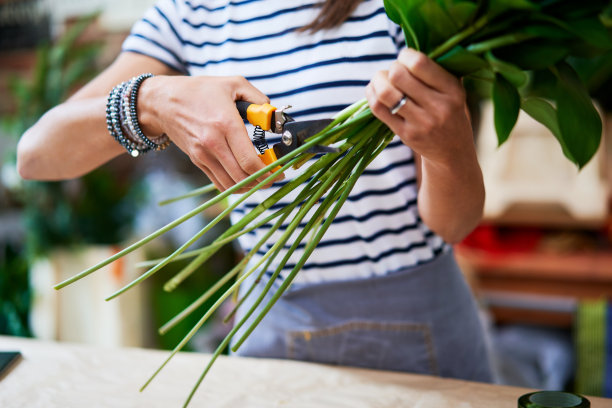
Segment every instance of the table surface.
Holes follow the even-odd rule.
[[[234,357],[223,357],[218,360],[192,401],[191,407],[309,407],[340,407],[489,408],[516,408],[517,397],[531,390],[410,374],[332,366],[291,361]],[[166,351],[139,349],[116,349],[70,344],[52,343],[12,337],[0,336],[0,351],[20,350],[24,357],[0,382],[0,408],[101,407],[181,407],[190,390],[209,358],[207,354],[179,352],[142,394],[138,392],[139,387],[168,355]],[[594,408],[612,407],[612,399],[589,398]]]

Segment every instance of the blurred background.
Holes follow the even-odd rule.
[[[0,238],[0,334],[113,346],[173,347],[197,320],[198,312],[162,337],[157,329],[199,296],[240,259],[239,251],[228,245],[185,284],[170,293],[162,291],[164,281],[183,266],[179,263],[109,303],[102,299],[141,273],[136,263],[168,254],[224,209],[221,203],[141,250],[58,292],[53,285],[83,270],[192,209],[201,201],[195,198],[160,207],[157,203],[209,182],[176,148],[134,160],[126,155],[80,179],[51,183],[22,181],[15,170],[15,147],[20,135],[47,110],[63,100],[115,58],[131,26],[154,1],[82,0],[0,0]],[[612,177],[612,54],[588,64],[576,62],[575,67],[590,88],[604,121],[604,135],[598,154],[580,173],[565,159],[557,142],[545,128],[522,115],[509,141],[498,149],[489,104],[479,99],[479,90],[468,86],[480,161],[485,177],[487,196],[484,222],[463,242],[456,246],[456,255],[478,299],[499,383],[542,389],[561,389],[612,398],[612,241],[611,191]],[[211,351],[229,329],[220,322],[228,310],[221,310],[220,317],[206,325],[188,346],[193,350]],[[216,226],[218,232],[227,229],[227,221]]]

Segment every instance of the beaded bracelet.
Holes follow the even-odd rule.
[[[124,147],[133,158],[152,150],[162,150],[169,146],[170,142],[169,138],[164,134],[158,137],[153,140],[144,135],[139,125],[136,108],[138,91],[141,85],[144,80],[153,76],[151,73],[142,74],[118,85],[110,92],[107,102],[106,118],[107,124],[107,128],[112,137]]]
[[[136,157],[140,154],[138,147],[134,142],[126,137],[122,129],[120,115],[120,109],[121,95],[127,85],[127,82],[123,82],[112,89],[107,100],[106,117],[107,128],[112,137],[126,149],[131,156]]]

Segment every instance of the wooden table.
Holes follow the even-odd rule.
[[[518,397],[530,390],[409,374],[330,366],[290,361],[232,357],[224,357],[219,359],[193,400],[191,407],[289,407],[293,408],[346,407],[483,408],[515,408]],[[142,349],[106,349],[82,345],[49,343],[32,340],[0,336],[0,350],[20,350],[24,357],[0,382],[0,407],[4,408],[139,407],[180,407],[208,359],[207,355],[196,353],[179,353],[144,393],[139,393],[138,388],[166,357],[168,352]],[[590,398],[593,408],[612,407],[612,399]]]

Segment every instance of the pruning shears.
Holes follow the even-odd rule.
[[[277,108],[269,104],[255,104],[243,101],[237,101],[236,106],[242,118],[256,127],[253,133],[253,143],[259,152],[259,156],[264,164],[269,165],[304,144],[305,140],[321,131],[331,123],[333,119],[324,119],[296,121],[284,111],[292,106]],[[324,153],[336,152],[340,150],[331,146],[315,145],[307,150],[308,153]],[[269,148],[265,136],[266,131],[281,135],[281,141]],[[277,167],[272,171],[276,171],[281,167]]]

